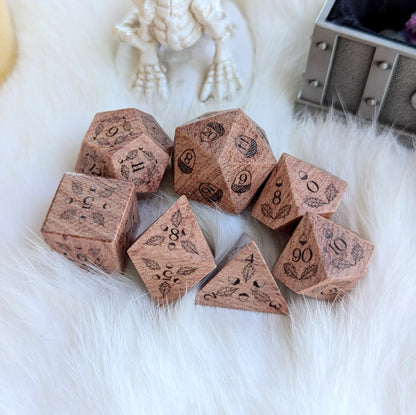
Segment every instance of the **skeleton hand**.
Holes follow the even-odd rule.
[[[141,62],[138,67],[136,74],[136,80],[134,84],[135,89],[144,97],[149,100],[155,93],[167,100],[168,94],[168,88],[166,76],[165,77],[166,70],[165,66],[159,63],[153,64],[146,64]]]
[[[204,102],[211,96],[216,100],[231,99],[235,95],[236,91],[242,88],[242,83],[239,77],[234,63],[232,57],[226,60],[214,61],[211,65],[208,74],[203,84],[200,95],[200,100]]]

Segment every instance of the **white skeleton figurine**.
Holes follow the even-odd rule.
[[[159,60],[158,51],[160,45],[166,46],[176,51],[182,50],[195,44],[201,37],[204,32],[215,41],[215,52],[212,63],[202,87],[200,94],[200,100],[205,101],[211,96],[219,100],[232,98],[237,90],[242,89],[242,84],[235,67],[229,47],[229,39],[231,32],[231,26],[221,5],[221,0],[133,0],[136,6],[121,24],[115,26],[113,31],[120,41],[126,42],[140,51],[139,64],[134,85],[146,98],[150,98],[155,92],[166,98],[168,94],[168,88],[165,74],[166,69]]]

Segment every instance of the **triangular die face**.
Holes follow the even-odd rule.
[[[252,120],[242,111],[240,110],[237,115],[226,143],[220,156],[221,163],[241,163],[275,165],[276,161],[268,143],[264,141],[264,135],[261,130],[255,127]]]
[[[173,301],[192,287],[215,268],[215,261],[189,204],[185,196],[183,196],[172,206],[140,236],[130,248],[128,254],[153,298],[158,303]]]
[[[194,146],[198,146],[204,152],[218,158],[225,146],[239,110],[228,110],[230,111],[219,112],[205,117],[205,116],[200,117],[178,127],[175,133],[175,142],[178,142],[184,139],[192,140]]]
[[[255,243],[249,240],[247,245],[235,253],[236,249],[233,249],[234,255],[231,259],[227,258],[227,262],[219,271],[200,291],[195,300],[196,304],[262,312],[288,314],[288,309],[286,303],[263,258]],[[240,240],[237,244],[241,245]]]
[[[296,204],[290,184],[290,180],[287,171],[286,165],[283,159],[280,159],[270,176],[262,192],[252,210],[252,215],[271,229],[276,230],[284,230],[292,225],[292,223],[300,218],[299,212]]]
[[[321,254],[328,278],[336,280],[341,279],[355,280],[361,278],[365,272],[374,250],[374,245],[370,242],[362,238],[354,232],[339,225],[318,215],[307,214],[307,218],[314,230],[315,237]]]
[[[309,211],[315,214],[319,214],[329,219],[336,210],[347,188],[347,183],[327,172],[312,165],[287,154],[283,154],[282,157],[286,166],[287,172],[294,197],[295,202],[299,209],[299,214],[302,215]]]
[[[319,243],[316,238],[314,226],[309,219],[311,215],[307,214],[301,220],[272,270],[272,275],[293,291],[297,293],[302,293],[308,288],[314,286],[323,280],[327,279],[327,275]]]

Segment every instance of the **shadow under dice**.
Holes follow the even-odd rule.
[[[175,133],[174,166],[174,183],[175,191],[197,201],[210,205],[217,206],[226,211],[233,213],[239,213],[246,207],[275,164],[275,160],[264,132],[258,125],[239,109],[208,113],[178,127]]]
[[[374,250],[374,246],[353,232],[318,215],[306,213],[294,232],[272,271],[273,275],[289,288],[299,294],[332,301],[340,295],[350,291],[360,278],[364,275]]]
[[[46,242],[55,250],[82,265],[94,264],[109,272],[120,272],[124,270],[127,250],[134,238],[139,223],[139,219],[136,194],[132,183],[118,180],[73,173],[65,173],[60,183],[50,207],[42,228],[42,233]]]
[[[308,211],[329,218],[334,214],[348,185],[340,179],[303,161],[284,153],[279,160],[252,210],[252,215],[271,229],[287,232],[291,232],[304,214]]]
[[[170,154],[173,146],[172,142],[152,116],[136,109],[131,108],[100,113],[96,114],[83,142],[76,166],[77,172],[91,175],[118,178],[133,182],[138,193],[156,193],[170,158]]]
[[[186,198],[182,196],[154,223],[140,236],[128,250],[128,254],[155,302],[160,303],[173,301],[182,295],[215,268],[215,264],[212,254]]]
[[[196,304],[263,312],[288,314],[288,309],[286,303],[256,244],[245,233],[238,241],[227,256],[218,267],[215,274],[211,278],[201,289],[195,300]]]

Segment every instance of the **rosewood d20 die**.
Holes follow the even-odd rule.
[[[264,131],[240,109],[234,109],[205,114],[177,128],[175,134],[174,160],[173,164],[174,172],[174,188],[177,193],[185,195],[189,198],[212,206],[216,206],[228,212],[239,213],[247,206],[272,169],[276,162]]]
[[[108,272],[119,272],[124,270],[127,249],[134,239],[139,221],[136,192],[132,183],[119,180],[73,173],[65,173],[60,183],[50,207],[41,231],[46,242],[55,250],[76,262],[82,265],[94,264]]]
[[[297,227],[272,270],[274,276],[289,288],[299,294],[332,301],[338,296],[349,291],[364,274],[366,270],[374,249],[373,244],[365,240],[353,232],[333,222],[318,215],[306,213]]]
[[[333,215],[347,188],[347,183],[327,172],[311,165],[288,154],[284,153],[279,160],[252,210],[252,215],[267,226],[274,230],[278,230],[290,233],[305,213],[310,212],[329,218]]]
[[[182,295],[215,268],[215,262],[210,249],[205,239],[186,197],[182,196],[157,220],[140,236],[128,250],[128,254],[152,297],[156,303],[172,302]]]
[[[195,300],[196,304],[263,312],[288,314],[288,309],[286,303],[255,242],[244,233],[219,266],[215,273],[199,292]]]
[[[136,109],[131,108],[99,113],[95,115],[83,141],[75,170],[80,173],[121,179],[133,182],[137,193],[139,194],[156,193],[169,161],[173,143],[152,116]]]

